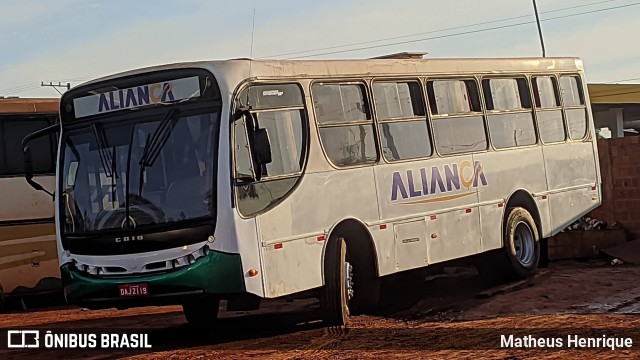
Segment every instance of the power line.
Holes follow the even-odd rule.
[[[267,56],[262,58],[273,58],[283,56],[302,54],[312,52],[335,49],[366,44],[412,37],[416,36],[429,34],[478,26],[508,21],[533,16],[530,14],[517,16],[507,18],[482,22],[466,25],[457,26],[448,28],[440,29],[417,33],[386,38],[366,41],[320,48],[298,51]],[[541,12],[539,14],[545,14],[570,10],[578,8],[591,6],[609,2],[620,1],[618,0],[606,0],[580,5]]]
[[[628,78],[630,79],[625,79],[613,81],[607,82],[604,84],[613,84],[617,83],[633,81],[640,80],[640,78]]]
[[[13,94],[17,94],[22,93],[26,91],[34,90],[40,87],[40,84],[33,84],[35,85],[30,85],[21,89],[17,90],[5,91],[1,91],[5,93],[6,93],[10,95]]]
[[[358,48],[345,50],[328,52],[304,56],[292,57],[288,59],[295,59],[335,54],[340,53],[349,52],[379,48],[388,46],[405,44],[425,41],[451,37],[471,34],[507,28],[532,24],[536,21],[528,21],[530,22],[525,22],[482,29],[444,35],[427,38],[417,39],[405,41],[372,46]],[[634,6],[640,5],[640,3],[633,3],[619,6],[606,8],[578,13],[543,19],[540,21],[549,21],[572,17],[595,13],[612,10]]]
[[[21,85],[4,89],[0,89],[0,93],[19,93],[35,89],[41,87],[41,84],[37,83],[28,83]],[[92,79],[84,77],[85,78],[63,79],[53,82],[77,82],[84,81]]]
[[[536,21],[528,21],[530,22],[525,22],[488,28],[450,34],[419,39],[410,40],[399,42],[363,47],[351,49],[321,53],[303,56],[293,57],[288,59],[295,59],[313,57],[341,53],[372,49],[384,47],[425,41],[446,38],[457,36],[472,34],[513,27],[534,24]],[[633,3],[624,5],[577,13],[543,19],[540,21],[549,21],[584,15],[623,8],[640,5],[640,3]]]
[[[37,86],[29,87],[24,89],[15,91],[8,92],[5,94],[10,95],[17,94],[38,89],[40,87],[39,85]]]
[[[357,51],[384,47],[438,39],[465,35],[502,29],[532,24],[534,21],[499,26],[431,37],[365,47],[328,52],[295,57],[289,59],[294,59]],[[509,18],[453,27],[425,32],[368,41],[322,48],[287,53],[269,56],[274,57],[287,55],[300,54],[324,50],[333,49],[397,39],[464,28],[472,27],[518,19],[519,18],[529,17],[532,15],[522,15]],[[596,13],[639,5],[640,3],[629,4],[577,13],[543,19],[540,21],[549,21],[578,16]],[[19,93],[32,90],[37,88],[41,85],[37,83],[30,83],[0,90],[0,93]],[[540,14],[545,14],[563,11],[617,1],[620,0],[607,0],[563,8],[542,12]],[[66,79],[63,81],[84,81],[90,78],[76,78],[74,79]],[[640,80],[640,78],[635,78],[616,81],[621,82]]]
[[[24,84],[22,85],[9,88],[1,90],[0,91],[1,92],[7,93],[8,92],[13,92],[21,90],[27,88],[34,88],[39,86],[39,84],[37,83],[27,83],[29,84]]]

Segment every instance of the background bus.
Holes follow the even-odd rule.
[[[51,196],[35,190],[24,181],[25,169],[22,151],[22,140],[28,134],[57,123],[59,108],[59,99],[35,98],[0,98],[0,199],[0,277],[0,288],[4,296],[16,297],[61,291],[60,275],[55,237],[54,208]],[[33,169],[38,180],[50,187],[54,185],[56,141],[54,136],[33,141],[34,160]]]
[[[62,140],[56,189],[59,251],[66,300],[91,308],[144,306],[154,304],[182,304],[189,323],[208,324],[215,322],[220,298],[250,308],[260,300],[311,291],[319,296],[323,318],[330,324],[343,324],[350,313],[370,310],[378,304],[381,277],[486,252],[494,257],[485,269],[515,277],[531,276],[540,261],[542,241],[600,204],[600,180],[594,131],[581,60],[573,58],[527,58],[521,59],[352,60],[348,61],[261,61],[237,60],[169,65],[134,71],[84,84],[63,94],[61,102]]]

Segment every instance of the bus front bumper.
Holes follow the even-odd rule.
[[[99,278],[79,271],[69,264],[61,266],[61,272],[65,298],[69,304],[77,305],[93,309],[114,307],[123,308],[154,305],[165,305],[182,304],[190,298],[209,294],[221,296],[245,292],[244,279],[240,255],[212,251],[191,265],[169,272],[128,276]],[[148,296],[120,297],[120,285],[139,284],[147,284]]]

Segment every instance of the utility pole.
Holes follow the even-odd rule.
[[[60,88],[66,88],[67,92],[70,88],[71,83],[67,83],[66,85],[64,85],[60,82],[57,83],[59,84],[54,84],[51,82],[48,83],[50,84],[45,84],[43,80],[41,83],[41,87],[51,87],[55,90],[61,95],[63,94],[57,89]]]
[[[546,54],[543,36],[541,28],[539,16],[536,1],[537,0],[533,0],[533,4],[536,18],[539,36],[542,50],[542,56],[546,58]]]

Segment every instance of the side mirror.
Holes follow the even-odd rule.
[[[32,133],[27,135],[22,142],[24,159],[25,167],[25,178],[28,184],[34,188],[35,190],[42,191],[48,194],[53,198],[54,194],[46,189],[40,184],[33,180],[34,175],[33,172],[33,164],[31,150],[29,143],[34,140],[45,136],[49,136],[59,130],[59,125],[55,124]]]
[[[253,164],[252,175],[254,181],[259,181],[262,176],[262,170],[263,166],[272,162],[272,157],[270,141],[267,129],[257,127],[257,120],[254,114],[250,110],[242,108],[238,110],[234,117],[235,120],[244,117],[246,130],[248,135],[248,143]]]

